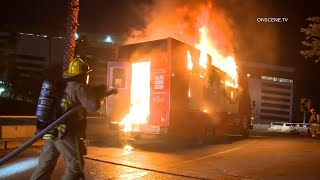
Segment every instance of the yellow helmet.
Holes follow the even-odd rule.
[[[70,62],[68,69],[63,72],[63,76],[67,78],[69,77],[73,77],[77,76],[81,74],[86,74],[92,71],[89,66],[89,65],[79,58],[76,58]]]

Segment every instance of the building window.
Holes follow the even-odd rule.
[[[112,86],[116,88],[125,88],[125,83],[126,75],[125,68],[115,68],[111,71],[113,72],[112,81]]]

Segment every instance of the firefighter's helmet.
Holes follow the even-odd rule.
[[[68,69],[63,72],[63,77],[67,78],[71,78],[79,75],[86,74],[87,74],[93,70],[91,69],[90,69],[89,65],[83,61],[83,60],[79,58],[76,58],[70,62]]]

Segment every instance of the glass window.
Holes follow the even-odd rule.
[[[113,76],[112,77],[112,87],[119,88],[125,88],[126,75],[126,71],[125,68],[114,68],[112,71]]]

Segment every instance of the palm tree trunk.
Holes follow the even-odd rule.
[[[75,42],[75,34],[77,30],[78,26],[78,20],[79,4],[79,0],[69,0],[69,10],[66,25],[66,40],[64,56],[63,61],[63,67],[62,65],[63,70],[67,69],[70,62],[74,57]]]

